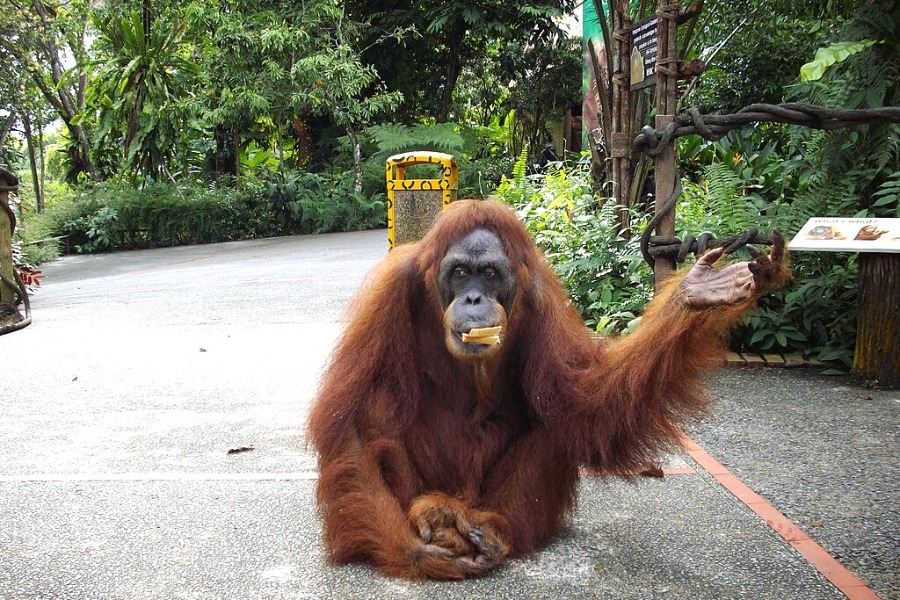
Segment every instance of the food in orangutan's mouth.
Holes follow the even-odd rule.
[[[496,327],[474,328],[467,332],[461,334],[461,338],[464,343],[473,343],[485,345],[494,345],[500,343],[500,333],[503,326],[494,326]]]

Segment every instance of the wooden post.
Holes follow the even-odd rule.
[[[659,16],[656,73],[656,108],[655,127],[658,131],[674,120],[674,114],[677,104],[677,74],[676,59],[677,29],[678,25],[677,12],[679,5],[677,0],[659,0],[657,15]],[[664,205],[675,189],[676,173],[675,145],[673,140],[666,144],[661,153],[655,157],[655,208],[657,213],[661,212]],[[675,260],[657,256],[654,269],[654,281],[657,289],[675,270]],[[674,209],[661,219],[656,229],[656,235],[674,238]]]
[[[866,253],[859,254],[858,287],[859,291],[857,333],[853,365],[854,374],[880,387],[892,389],[900,388],[900,302],[900,253]]]
[[[8,204],[9,193],[16,191],[18,183],[17,178],[4,168],[0,166],[0,272],[4,277],[0,282],[0,304],[15,308],[16,304],[16,289],[5,282],[15,281],[11,246],[13,230],[15,226],[15,216]]]

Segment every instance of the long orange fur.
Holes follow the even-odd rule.
[[[428,554],[410,520],[410,508],[428,512],[422,498],[437,492],[451,498],[503,538],[511,558],[532,553],[557,535],[575,500],[579,465],[625,474],[639,468],[676,442],[680,423],[702,412],[708,403],[700,376],[722,363],[723,332],[755,303],[752,299],[736,307],[688,310],[677,297],[678,276],[651,301],[636,332],[619,341],[597,341],[584,325],[554,273],[508,206],[492,202],[460,201],[447,210],[421,242],[399,247],[378,267],[349,310],[352,319],[332,356],[310,416],[309,435],[319,455],[318,506],[324,522],[324,541],[332,563],[369,562],[387,574],[408,578],[462,579],[468,575],[456,562]],[[446,349],[436,270],[448,247],[479,227],[497,232],[516,271],[518,292],[506,325],[500,355],[478,368],[453,358]],[[781,264],[776,280],[788,277]]]

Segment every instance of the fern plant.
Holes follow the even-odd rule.
[[[368,127],[363,132],[362,136],[367,144],[374,147],[369,159],[382,162],[390,155],[412,150],[440,151],[460,155],[464,151],[465,141],[457,124],[449,123],[405,125],[397,123],[385,123]]]

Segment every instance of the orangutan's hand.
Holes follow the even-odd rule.
[[[749,262],[744,261],[717,268],[713,265],[725,254],[725,247],[717,248],[706,253],[699,259],[681,282],[680,295],[687,306],[693,309],[700,309],[717,306],[739,304],[752,298],[760,296],[784,281],[789,277],[784,249],[784,237],[774,229],[771,254],[767,256],[751,244],[746,246],[753,260]]]

